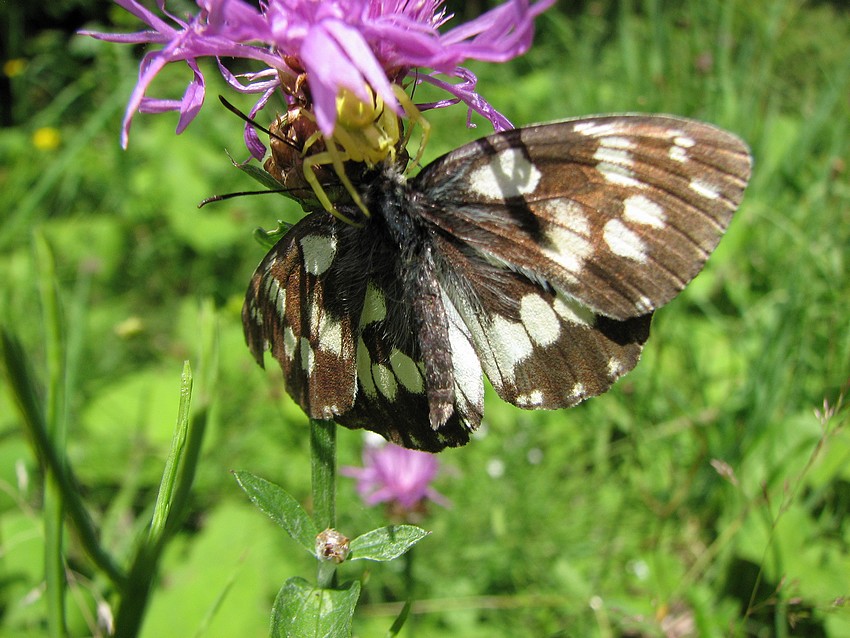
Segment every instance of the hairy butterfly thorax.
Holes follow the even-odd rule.
[[[343,153],[346,141],[330,151],[304,156],[315,170],[333,168],[324,187],[346,193],[294,225],[259,265],[249,289],[243,313],[247,343],[261,366],[267,349],[281,365],[289,393],[312,418],[333,419],[348,427],[372,429],[400,445],[432,451],[466,443],[483,416],[484,373],[502,399],[522,408],[561,409],[603,392],[637,364],[653,311],[667,303],[699,272],[720,239],[742,197],[750,172],[750,152],[737,137],[709,125],[670,116],[614,115],[544,124],[491,135],[442,156],[408,181],[396,156],[371,165],[362,154]],[[339,173],[341,166],[358,197],[353,196]],[[363,164],[359,173],[335,159]]]

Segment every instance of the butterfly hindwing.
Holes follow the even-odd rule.
[[[291,228],[260,264],[253,277],[243,309],[243,324],[248,345],[261,366],[266,349],[281,364],[288,393],[311,418],[334,419],[346,427],[370,429],[403,446],[434,451],[467,443],[470,432],[479,426],[483,408],[482,370],[475,355],[469,332],[452,308],[447,316],[454,394],[453,413],[439,429],[432,428],[428,420],[429,407],[425,370],[417,336],[413,331],[412,302],[400,281],[397,251],[390,250],[377,231],[355,228],[324,213],[313,213]]]
[[[264,259],[254,274],[243,308],[243,324],[248,345],[256,360],[262,365],[264,352],[268,349],[281,366],[289,393],[312,418],[329,419],[349,411],[354,404],[356,392],[355,327],[350,310],[338,302],[332,280],[328,286],[328,278],[340,249],[341,237],[335,222],[323,213],[313,213],[294,225]]]
[[[452,370],[469,370],[463,375],[455,378],[472,384],[465,388],[456,383],[454,410],[446,422],[439,428],[432,428],[428,418],[429,406],[425,368],[414,339],[391,340],[383,322],[391,319],[393,308],[391,304],[387,309],[387,318],[362,324],[357,346],[358,390],[357,400],[351,411],[341,416],[337,421],[348,428],[363,428],[378,432],[394,443],[410,448],[438,451],[447,446],[464,445],[469,439],[470,432],[478,427],[483,409],[483,388],[481,368],[470,346],[462,347],[450,327],[453,353],[472,355],[458,362]],[[480,388],[476,393],[474,389],[476,384]]]
[[[453,273],[463,273],[462,278],[455,276],[444,277],[442,284],[470,333],[472,343],[484,371],[501,398],[519,407],[551,409],[569,407],[589,397],[603,393],[620,377],[637,364],[643,344],[649,335],[650,314],[621,321],[600,316],[573,299],[518,272],[490,264],[474,251],[457,246],[451,237],[437,242],[444,255],[450,256]]]
[[[604,116],[535,126],[498,133],[459,148],[427,166],[412,183],[428,204],[423,209],[430,221],[491,259],[551,283],[600,314],[619,319],[643,315],[667,303],[696,275],[720,239],[742,197],[750,169],[750,156],[742,141],[728,133],[699,122],[666,116]]]

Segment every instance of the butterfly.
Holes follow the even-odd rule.
[[[292,227],[262,260],[251,280],[242,314],[246,344],[261,367],[267,350],[282,368],[288,393],[312,419],[331,419],[349,428],[373,430],[398,445],[432,452],[465,444],[482,420],[485,373],[501,399],[529,410],[566,408],[605,391],[636,364],[649,333],[652,313],[675,297],[701,270],[740,204],[752,168],[749,150],[739,138],[714,126],[683,118],[659,115],[610,115],[560,121],[496,133],[450,151],[409,179],[390,162],[360,176],[357,185],[369,218],[354,206],[339,205],[345,221],[322,211],[310,213]]]

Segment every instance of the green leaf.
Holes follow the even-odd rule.
[[[311,518],[296,500],[280,487],[248,472],[233,472],[236,480],[252,501],[262,511],[287,531],[290,536],[310,553],[315,556],[315,539],[319,531]]]
[[[348,560],[362,560],[385,561],[392,560],[403,554],[411,547],[431,533],[412,525],[393,525],[376,529],[366,533],[352,540],[350,545],[351,553]]]
[[[256,228],[253,232],[253,236],[256,241],[268,249],[271,249],[289,230],[294,225],[278,219],[278,225],[276,229],[272,230],[267,230],[260,228]]]
[[[405,603],[402,609],[388,631],[387,636],[389,638],[396,637],[403,627],[409,615],[410,610],[412,606],[412,602],[409,598]]]
[[[304,579],[296,577],[288,580],[281,589],[275,601],[272,612],[270,633],[273,638],[339,638],[352,636],[351,623],[360,590],[360,581],[353,581],[345,585],[340,589],[322,589],[310,584]]]
[[[283,186],[272,177],[268,172],[257,166],[248,162],[241,163],[230,158],[235,166],[250,176],[262,185],[272,191],[279,191]]]
[[[178,479],[178,470],[185,456],[187,435],[189,429],[190,411],[193,383],[193,377],[189,361],[184,361],[181,377],[181,383],[177,422],[173,437],[171,450],[168,456],[156,500],[149,535],[149,542],[154,545],[164,538],[166,527],[171,509]]]

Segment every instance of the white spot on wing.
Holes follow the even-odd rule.
[[[315,366],[315,355],[307,338],[303,336],[300,341],[301,367],[308,375],[311,375]]]
[[[357,372],[358,378],[365,394],[372,398],[377,397],[377,391],[372,376],[372,370],[371,357],[362,337],[358,339],[356,358]]]
[[[332,319],[328,313],[325,313],[319,325],[319,346],[322,351],[329,352],[340,358],[343,347],[342,328],[342,324]]]
[[[250,303],[249,310],[250,316],[254,321],[256,325],[262,327],[263,325],[263,321],[262,314],[260,310],[256,305],[257,301],[253,298]]]
[[[646,247],[639,235],[629,228],[620,220],[615,218],[608,221],[605,225],[603,231],[603,236],[606,243],[613,253],[626,258],[643,263],[647,259],[646,251]]]
[[[452,364],[456,390],[456,400],[463,398],[471,405],[467,408],[467,412],[483,410],[484,392],[481,364],[478,356],[472,344],[472,338],[467,325],[463,322],[453,302],[441,287],[442,299],[449,321],[449,340],[452,358]]]
[[[557,315],[564,320],[577,325],[589,327],[593,326],[595,322],[595,315],[590,309],[563,293],[558,292],[553,303],[553,308]]]
[[[317,276],[325,272],[330,266],[335,256],[336,250],[336,238],[331,236],[319,235],[306,235],[299,240],[303,251],[304,266],[308,273]]]
[[[714,187],[698,179],[692,179],[689,185],[690,188],[697,193],[705,198],[713,200],[719,198],[719,193]]]
[[[284,317],[286,293],[274,276],[268,273],[264,285],[266,297],[268,301],[275,309],[276,314],[283,320]]]
[[[695,140],[689,137],[682,134],[679,134],[674,137],[673,141],[676,146],[684,148],[691,148],[696,144]]]
[[[688,155],[686,149],[681,146],[674,145],[669,148],[668,155],[672,160],[679,162],[684,162],[688,160]]]
[[[553,199],[545,202],[542,206],[542,211],[546,216],[554,219],[560,225],[577,234],[585,236],[589,236],[590,232],[590,226],[588,218],[581,206],[573,201],[565,199]]]
[[[585,260],[593,254],[593,246],[590,240],[575,233],[568,229],[551,224],[544,232],[549,245],[541,244],[540,248],[551,260],[571,273],[578,274],[582,269]]]
[[[424,386],[423,379],[415,362],[409,357],[398,349],[394,349],[390,355],[389,360],[393,371],[397,379],[405,389],[412,393],[419,394],[423,392]]]
[[[600,162],[606,164],[613,164],[625,167],[629,167],[633,166],[634,162],[632,155],[627,149],[616,147],[609,147],[600,143],[593,157]]]
[[[360,320],[360,326],[362,327],[375,322],[382,321],[386,316],[387,309],[383,293],[369,281],[367,288]]]
[[[334,404],[329,406],[324,406],[321,410],[321,414],[322,418],[326,419],[330,419],[339,414],[339,410],[338,405]]]
[[[286,326],[284,330],[284,353],[290,361],[294,358],[297,347],[297,339],[291,326]]]
[[[636,178],[632,170],[625,166],[608,162],[600,162],[596,167],[605,180],[612,184],[634,188],[642,188],[643,184]]]
[[[513,322],[500,315],[494,315],[492,322],[491,334],[487,336],[492,346],[498,368],[504,377],[510,381],[514,382],[516,366],[532,354],[533,348],[530,338],[522,324]]]
[[[635,302],[635,306],[639,313],[645,314],[653,310],[654,308],[652,301],[644,295],[643,295]]]
[[[628,221],[660,229],[665,227],[666,223],[666,216],[662,207],[648,198],[642,195],[634,195],[627,198],[624,202],[624,212],[623,217]]]
[[[541,178],[541,173],[524,155],[521,149],[515,148],[509,148],[492,155],[489,162],[473,170],[469,176],[469,185],[471,189],[487,199],[499,199],[524,195],[534,192]]]
[[[390,368],[382,364],[372,364],[372,375],[376,387],[385,397],[391,401],[395,400],[398,388],[398,383],[395,376]]]
[[[550,345],[558,339],[561,329],[558,317],[550,305],[540,296],[536,294],[527,294],[520,300],[520,317],[526,330],[536,344],[542,347]]]
[[[626,137],[614,136],[607,137],[604,137],[599,140],[599,145],[610,148],[625,149],[627,150],[635,148],[636,144],[630,139]]]
[[[618,129],[610,122],[601,123],[593,120],[577,122],[573,127],[573,130],[578,133],[592,137],[605,135],[609,135],[618,131]]]
[[[544,396],[542,391],[538,390],[534,390],[530,392],[531,393],[518,395],[515,400],[516,405],[529,408],[542,405],[544,401]]]
[[[319,313],[322,308],[317,298],[316,290],[314,290],[310,303],[310,308],[309,329],[311,335],[317,335],[319,330]]]

